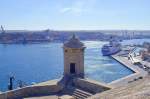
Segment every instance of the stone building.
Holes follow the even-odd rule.
[[[79,40],[74,34],[71,39],[65,43],[64,43],[63,47],[64,55],[64,76],[71,76],[82,77],[83,79],[84,75],[84,51],[85,47],[83,43],[79,41]]]
[[[145,49],[141,51],[141,55],[143,60],[145,60],[150,61],[150,43],[148,42],[144,42],[143,46]]]

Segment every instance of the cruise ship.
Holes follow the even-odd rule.
[[[101,50],[103,55],[104,56],[108,56],[118,53],[120,50],[121,52],[121,44],[119,43],[120,42],[114,39],[111,39],[109,43],[110,44],[105,44],[102,48]]]

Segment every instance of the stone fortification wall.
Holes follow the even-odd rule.
[[[14,90],[1,93],[0,94],[0,99],[21,99],[22,97],[26,97],[39,95],[43,95],[52,94],[57,92],[61,90],[61,86],[57,85],[59,84],[42,85],[44,84],[41,85],[40,84],[33,86],[29,86],[22,88]]]
[[[100,92],[111,89],[111,87],[107,85],[93,80],[88,79],[84,79],[76,78],[78,79],[74,79],[74,82],[75,86],[76,86],[83,89],[89,91],[87,92],[96,93]]]

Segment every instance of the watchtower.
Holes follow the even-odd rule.
[[[64,76],[71,76],[82,77],[83,79],[84,75],[84,51],[85,47],[83,43],[81,42],[80,41],[75,35],[73,35],[70,40],[65,43],[64,43],[63,47],[64,55]]]

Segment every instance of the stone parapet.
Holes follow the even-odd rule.
[[[86,79],[77,78],[73,80],[75,81],[74,82],[75,86],[76,86],[87,91],[95,94],[96,93],[105,91],[111,89],[111,87],[106,84],[95,81],[96,80]]]
[[[17,89],[10,91],[4,92],[0,94],[0,99],[16,99],[20,98],[18,99],[25,97],[29,97],[39,95],[44,95],[53,94],[58,92],[63,88],[57,84],[57,81],[51,80],[53,81],[49,81],[37,84],[38,85],[28,86],[23,88]]]

